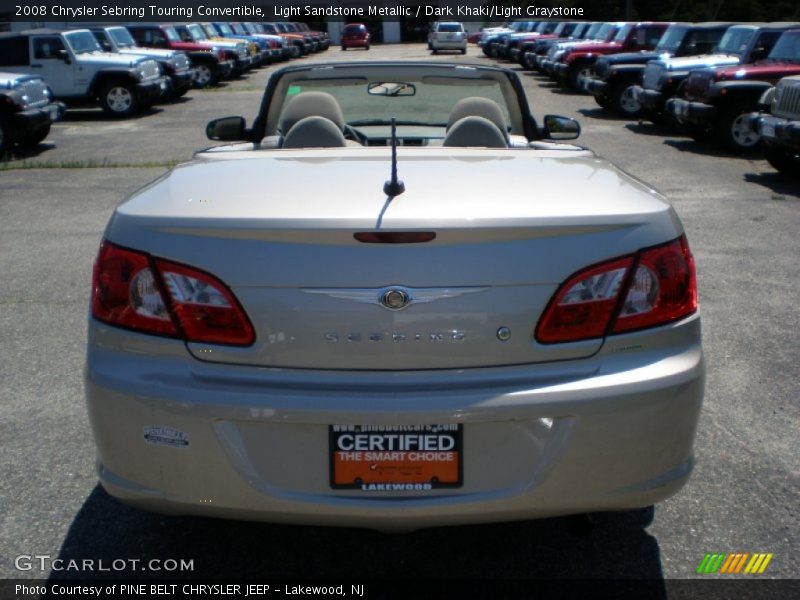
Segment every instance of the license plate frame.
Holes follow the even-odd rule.
[[[389,425],[328,425],[329,447],[329,484],[332,489],[370,491],[423,491],[459,488],[463,486],[464,437],[462,424],[397,426]]]

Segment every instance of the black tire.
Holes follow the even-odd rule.
[[[431,50],[431,54],[435,55],[438,54],[438,50],[434,48],[434,49]]]
[[[367,51],[371,50],[370,49],[370,44],[366,44],[365,49]]]
[[[800,180],[800,151],[766,144],[764,146],[764,154],[766,159],[775,169],[784,174]]]
[[[345,46],[341,46],[341,50],[344,51],[348,50],[347,49],[347,47]]]
[[[591,66],[586,64],[582,64],[571,67],[567,75],[567,82],[569,87],[576,91],[581,91],[580,85],[579,81],[582,75],[588,75],[591,71]]]
[[[49,123],[47,126],[34,132],[20,136],[17,142],[20,146],[29,148],[37,145],[46,139],[49,134],[52,126]]]
[[[4,115],[0,113],[0,159],[13,148],[14,142],[14,132],[10,120]]]
[[[101,86],[99,95],[101,107],[108,114],[117,117],[127,117],[132,115],[139,111],[140,107],[136,92],[135,86],[132,82],[121,80],[106,82]]]
[[[620,83],[613,88],[610,96],[611,109],[620,116],[630,119],[636,119],[642,114],[643,110],[642,106],[630,95],[629,91],[635,84],[631,81],[628,81]]]
[[[698,143],[706,143],[712,141],[713,137],[713,132],[709,128],[691,124],[682,124],[681,128],[685,134],[686,134]]]
[[[611,110],[611,102],[606,96],[594,95],[594,99],[599,106],[607,110]]]
[[[749,115],[754,108],[754,104],[741,102],[733,105],[723,110],[714,128],[714,134],[715,142],[722,148],[734,154],[742,154],[756,151],[759,147],[761,140],[760,135],[749,127]]]
[[[466,49],[463,49],[460,51],[462,55],[466,55],[467,51]]]

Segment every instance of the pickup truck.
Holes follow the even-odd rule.
[[[164,48],[186,52],[195,68],[195,85],[200,88],[219,83],[219,81],[230,77],[233,70],[234,62],[228,55],[225,49],[210,42],[187,42],[182,40],[173,26],[164,24],[134,24],[125,26],[139,45],[146,47]]]
[[[800,76],[796,75],[781,79],[776,86],[764,93],[758,104],[763,105],[763,111],[751,114],[750,122],[755,131],[762,138],[765,157],[770,164],[782,173],[800,179]]]
[[[121,26],[109,26],[105,27],[94,27],[90,29],[101,48],[106,52],[137,56],[143,56],[157,61],[169,82],[169,95],[173,97],[181,97],[192,87],[195,76],[195,72],[188,57],[184,52],[166,49],[146,48],[138,46],[128,30]]]
[[[628,23],[621,26],[612,40],[604,43],[598,43],[576,44],[565,53],[556,65],[555,72],[556,77],[562,84],[575,90],[580,90],[583,79],[590,75],[593,64],[600,56],[626,52],[653,50],[668,27],[668,23],[646,22]]]
[[[711,54],[666,58],[650,61],[643,70],[641,84],[632,88],[632,93],[642,108],[642,117],[655,122],[674,123],[666,109],[666,103],[668,99],[678,94],[690,71],[701,68],[712,68],[732,66],[756,62],[765,59],[784,30],[789,29],[792,25],[777,23],[772,24],[754,23],[734,25],[727,30]]]
[[[163,95],[167,86],[157,62],[146,57],[103,52],[91,32],[86,29],[66,31],[50,29],[34,29],[20,32],[0,34],[0,54],[3,58],[3,71],[19,73],[36,73],[45,80],[54,98],[70,105],[98,104],[109,114],[120,117],[132,115],[148,108]]]
[[[732,67],[692,71],[687,78],[681,97],[672,98],[667,103],[667,109],[674,118],[688,129],[690,133],[701,140],[711,138],[724,149],[737,153],[754,149],[760,143],[760,136],[750,128],[749,119],[750,113],[757,108],[758,99],[784,76],[800,75],[800,23],[797,30],[785,31],[764,61]]]
[[[25,147],[36,145],[47,137],[50,131],[51,124],[62,116],[64,108],[62,103],[53,101],[51,93],[41,76],[35,75],[3,72],[4,64],[10,55],[4,45],[4,39],[0,37],[0,159],[16,145]]]
[[[638,117],[643,109],[632,93],[632,88],[639,83],[643,71],[649,61],[668,58],[701,54],[712,51],[732,23],[674,23],[665,31],[654,50],[615,54],[599,58],[594,64],[591,76],[584,79],[583,89],[593,95],[598,105],[621,116],[632,118]]]

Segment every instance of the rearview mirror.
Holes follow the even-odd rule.
[[[231,116],[213,120],[209,122],[206,128],[206,135],[210,140],[219,141],[246,141],[246,122],[244,118],[239,116]]]
[[[553,140],[570,140],[578,138],[581,131],[580,124],[574,119],[562,116],[554,115],[545,115],[544,120],[543,138]]]
[[[416,88],[414,84],[402,82],[371,82],[368,86],[368,94],[372,95],[396,97],[414,96],[416,93]]]

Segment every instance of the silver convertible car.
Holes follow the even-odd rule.
[[[533,118],[517,75],[505,69],[451,64],[369,62],[290,67],[273,73],[255,121],[230,116],[209,123],[208,137],[232,143],[201,152],[119,204],[108,224],[94,268],[86,374],[88,410],[97,445],[99,478],[108,492],[126,503],[161,512],[295,523],[352,526],[398,531],[438,525],[523,519],[650,506],[681,489],[693,467],[693,442],[703,397],[704,371],[694,263],[680,219],[660,194],[587,150],[564,142],[580,133],[577,122],[564,117]]]

